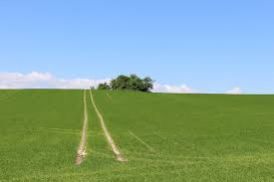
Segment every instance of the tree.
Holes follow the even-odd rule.
[[[110,85],[113,90],[125,90],[129,89],[129,81],[130,81],[129,77],[128,77],[124,75],[121,75],[119,76],[115,79],[112,80]]]
[[[100,84],[99,84],[97,89],[100,90],[109,90],[112,88],[106,83],[102,83]]]
[[[101,84],[98,86],[98,90],[128,90],[146,92],[150,92],[153,88],[153,81],[150,77],[146,77],[143,79],[134,74],[129,75],[131,76],[121,75],[120,75],[116,78],[111,80],[110,85],[109,85],[106,83]]]
[[[131,76],[130,74],[129,81],[130,79],[129,84],[129,90],[137,90],[142,91],[143,84],[143,80],[136,75],[134,74],[132,74]]]
[[[142,91],[147,92],[148,92],[153,89],[153,80],[149,77],[147,77],[143,79],[143,87]]]

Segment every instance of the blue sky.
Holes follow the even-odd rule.
[[[137,73],[143,76],[149,75],[159,83],[177,86],[185,84],[190,87],[201,92],[222,92],[239,87],[244,93],[274,93],[274,0],[231,0],[227,1],[213,0],[195,0],[191,1],[175,0],[115,0],[98,0],[94,1],[86,0],[71,1],[67,0],[54,0],[40,1],[2,0],[0,4],[0,68],[1,74],[16,72],[26,74],[33,72],[50,73],[58,78],[71,79],[77,78],[100,79],[111,78],[119,74]]]

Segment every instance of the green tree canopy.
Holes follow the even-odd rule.
[[[97,89],[100,90],[110,90],[111,89],[109,85],[106,83],[102,83],[101,85],[100,83]]]
[[[106,83],[100,84],[98,87],[99,90],[130,90],[135,91],[150,92],[153,88],[153,81],[150,77],[146,77],[143,79],[134,74],[133,74],[129,76],[124,75],[120,75],[116,78],[112,80],[111,81],[109,85]]]

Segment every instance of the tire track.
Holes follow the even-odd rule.
[[[142,144],[151,152],[155,153],[155,149],[148,144],[135,134],[131,131],[129,131],[129,134]]]
[[[112,98],[109,93],[106,93],[106,95],[111,102],[112,100]]]
[[[87,154],[86,150],[87,138],[88,121],[87,103],[86,98],[86,89],[83,94],[84,113],[83,126],[82,130],[82,134],[79,146],[77,152],[77,154],[75,164],[77,165],[81,165],[85,158]]]
[[[123,155],[118,148],[110,134],[105,124],[105,123],[104,119],[102,115],[98,109],[95,102],[91,89],[89,93],[90,94],[90,98],[95,111],[100,121],[101,127],[103,131],[108,143],[112,150],[115,156],[117,161],[122,162],[127,162],[127,161],[124,157]]]

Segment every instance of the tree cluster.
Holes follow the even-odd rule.
[[[112,80],[111,80],[110,84],[106,83],[99,84],[98,88],[96,89],[101,90],[128,90],[146,92],[150,92],[153,88],[153,80],[149,77],[141,78],[134,74],[130,75],[131,76],[120,75],[116,78]]]

